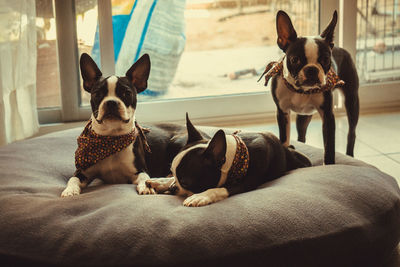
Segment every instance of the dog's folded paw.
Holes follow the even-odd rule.
[[[81,190],[79,186],[67,186],[61,194],[61,197],[69,197],[73,196],[78,195],[80,194]]]
[[[151,188],[147,186],[145,182],[140,182],[137,186],[137,188],[136,188],[139,195],[144,195],[157,194],[157,193],[154,188]]]
[[[174,182],[175,181],[174,177],[169,177],[165,178],[154,178],[146,180],[146,186],[155,190],[158,194],[170,192],[171,188],[171,186]]]
[[[189,207],[198,207],[208,205],[212,203],[213,202],[211,198],[209,196],[202,194],[195,194],[189,197],[184,200],[183,205]]]
[[[212,188],[200,193],[196,194],[194,194],[184,200],[183,205],[189,207],[198,207],[208,205],[219,201],[225,199],[229,196],[227,189],[222,187],[223,188]]]

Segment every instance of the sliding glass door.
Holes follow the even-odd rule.
[[[275,106],[269,91],[258,78],[268,62],[279,59],[283,55],[276,45],[276,34],[275,17],[278,10],[283,9],[290,15],[299,35],[317,35],[329,21],[335,9],[339,11],[339,21],[336,30],[336,44],[347,48],[356,60],[362,84],[360,91],[362,108],[385,106],[398,104],[396,97],[388,99],[385,91],[389,92],[399,84],[398,63],[398,1],[376,1],[373,6],[364,0],[295,0],[177,0],[173,1],[149,0],[101,0],[55,0],[55,16],[50,18],[50,28],[46,23],[41,6],[37,7],[38,20],[44,20],[42,28],[45,43],[58,54],[53,53],[49,62],[59,77],[53,75],[51,82],[44,81],[38,87],[39,114],[41,122],[69,121],[84,120],[90,117],[89,96],[81,87],[78,62],[81,52],[89,53],[99,65],[105,75],[123,75],[129,66],[144,53],[148,53],[153,61],[148,87],[139,97],[137,118],[144,122],[169,121],[183,121],[185,112],[189,112],[192,118],[199,122],[219,125],[251,121],[265,121],[275,116]],[[38,72],[48,73],[42,62],[42,56],[38,61]],[[383,93],[377,98],[374,91],[377,85]],[[338,97],[335,101],[339,112],[342,99]],[[48,47],[41,42],[37,50]],[[51,94],[53,99],[45,98]]]

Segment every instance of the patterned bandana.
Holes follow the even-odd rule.
[[[344,83],[331,67],[328,72],[326,78],[326,84],[323,86],[312,88],[307,90],[301,89],[296,88],[291,84],[282,76],[283,66],[283,59],[278,62],[274,61],[269,63],[258,81],[265,75],[265,87],[268,83],[272,77],[277,75],[281,75],[287,87],[292,91],[301,94],[313,94],[322,92],[332,90],[337,87],[343,87]]]
[[[227,177],[227,182],[244,177],[247,173],[247,172],[249,165],[249,153],[247,147],[241,138],[235,134],[231,134],[235,138],[237,145],[236,152],[231,166]]]
[[[143,129],[135,121],[135,128],[129,133],[125,135],[115,136],[103,136],[96,133],[91,129],[91,121],[89,121],[81,134],[77,139],[78,147],[75,153],[75,165],[77,170],[85,170],[91,166],[104,159],[122,150],[127,147],[136,140],[138,133],[144,140],[145,149],[149,152],[149,148],[146,141],[145,137],[143,133]]]

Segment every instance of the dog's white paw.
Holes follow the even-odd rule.
[[[67,186],[61,194],[61,197],[69,197],[73,196],[78,195],[80,194],[81,190],[79,186]]]
[[[184,200],[183,205],[189,207],[198,207],[207,205],[213,203],[213,200],[207,195],[201,194],[201,193],[199,194],[194,194]]]
[[[157,194],[154,188],[150,188],[146,185],[145,181],[138,183],[136,190],[137,189],[138,194],[143,195],[153,194]]]
[[[147,187],[152,188],[156,191],[155,192],[159,194],[164,193],[170,189],[171,184],[173,184],[175,180],[174,177],[170,177],[166,178],[152,178],[145,181]]]
[[[229,194],[226,188],[213,188],[197,194],[194,194],[184,200],[183,205],[189,207],[198,207],[208,205],[217,202],[226,198],[230,195]]]

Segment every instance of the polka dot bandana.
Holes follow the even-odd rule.
[[[241,138],[235,134],[231,135],[235,138],[237,145],[236,152],[233,161],[232,165],[228,173],[227,179],[232,181],[233,180],[238,179],[244,177],[247,173],[247,172],[249,165],[249,153],[247,147]]]
[[[322,92],[332,90],[337,87],[343,87],[344,83],[331,67],[326,76],[326,85],[305,90],[300,88],[296,88],[285,79],[283,79],[287,87],[292,91],[301,94],[313,94]],[[265,87],[271,78],[277,75],[282,75],[283,67],[283,59],[278,62],[274,61],[269,63],[261,76],[259,80],[265,75]]]
[[[135,128],[129,134],[117,136],[103,136],[96,133],[91,129],[91,122],[90,120],[81,134],[77,139],[78,147],[75,153],[75,163],[76,169],[81,170],[85,170],[100,161],[122,150],[128,146],[135,141],[137,135]]]

